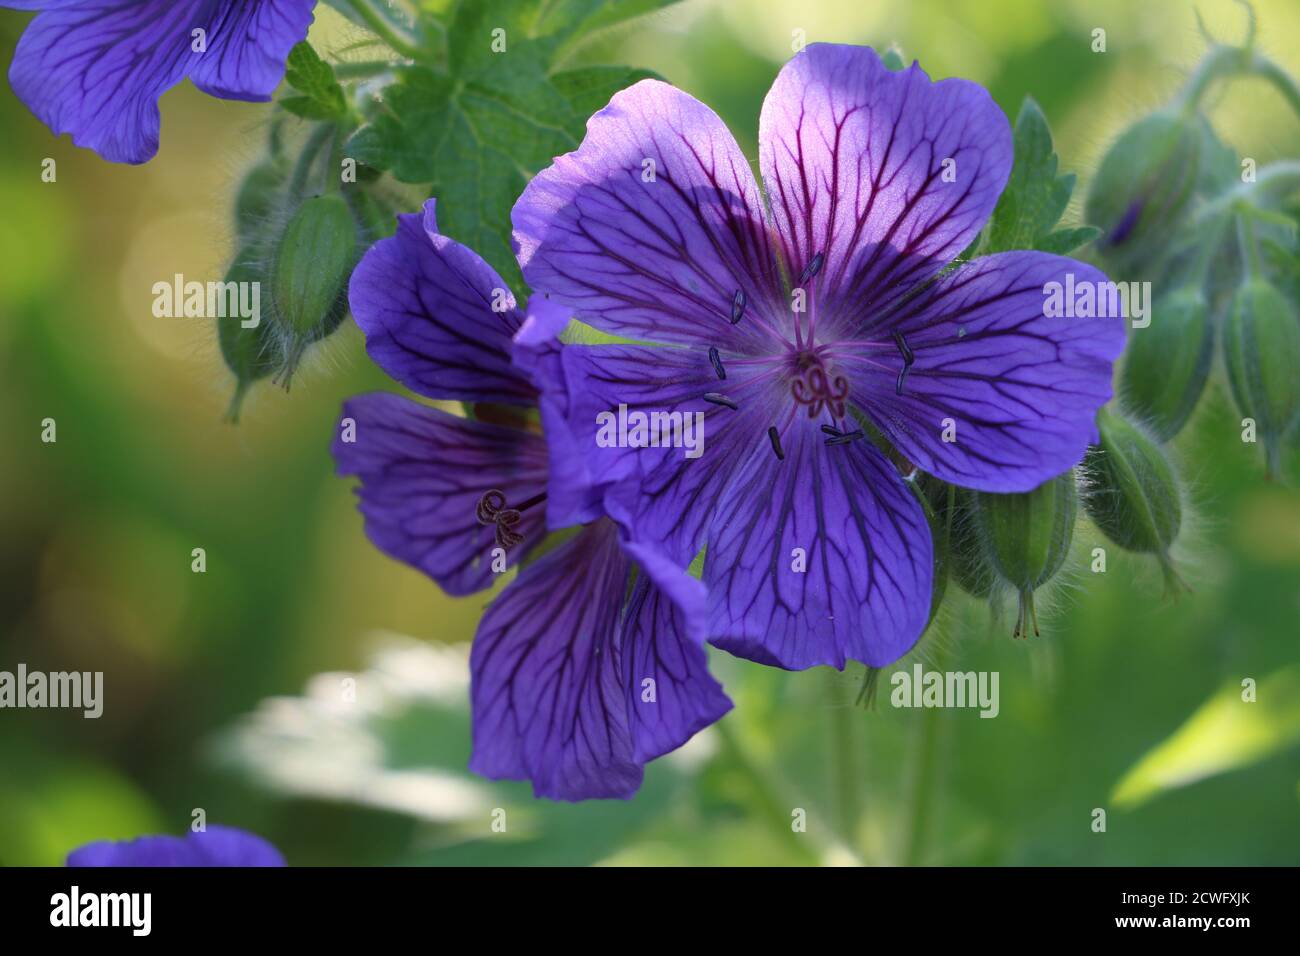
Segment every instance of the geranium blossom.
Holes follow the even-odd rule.
[[[975,239],[997,202],[1013,164],[1009,122],[982,87],[959,79],[932,82],[918,66],[892,73],[868,47],[811,45],[785,65],[765,99],[759,124],[763,193],[730,132],[708,107],[666,83],[647,79],[618,94],[590,122],[582,145],[533,178],[512,212],[520,263],[529,285],[595,328],[637,343],[569,347],[543,370],[543,407],[554,458],[564,460],[570,476],[550,503],[564,521],[607,509],[671,563],[685,567],[704,547],[708,637],[735,654],[788,668],[893,663],[913,645],[929,619],[933,557],[924,511],[894,465],[869,439],[874,428],[912,465],[958,485],[994,492],[1026,491],[1076,464],[1095,435],[1094,415],[1111,396],[1111,369],[1125,338],[1119,318],[1080,320],[1044,316],[1043,285],[1072,274],[1076,285],[1105,280],[1098,270],[1068,258],[1036,252],[1002,252],[944,270]],[[598,447],[598,415],[621,405],[640,411],[704,412],[708,448],[697,461],[673,449]]]

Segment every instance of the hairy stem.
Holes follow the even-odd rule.
[[[826,673],[827,694],[830,705],[828,719],[829,741],[829,766],[833,809],[838,829],[843,840],[851,846],[857,847],[857,826],[864,802],[864,771],[860,763],[854,725],[856,714],[845,695],[842,681],[838,673],[828,669]]]
[[[375,34],[396,52],[410,59],[417,60],[425,59],[425,54],[409,39],[401,35],[387,19],[364,0],[349,0],[349,5]]]
[[[919,738],[912,754],[913,762],[910,769],[910,784],[906,799],[912,811],[908,827],[903,855],[903,865],[916,866],[922,863],[931,827],[931,818],[937,798],[937,783],[939,775],[939,755],[941,738],[944,728],[943,710],[939,708],[924,708],[921,713],[917,733]],[[942,670],[944,655],[940,645],[936,642],[934,667]]]

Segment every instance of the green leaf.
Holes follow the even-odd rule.
[[[287,60],[285,79],[289,85],[303,95],[281,98],[280,105],[296,115],[313,120],[328,120],[341,118],[347,114],[347,103],[342,89],[336,80],[332,67],[320,58],[308,42],[302,40],[291,50]]]
[[[429,184],[431,195],[445,199],[438,207],[439,229],[482,254],[520,298],[525,291],[511,247],[510,210],[530,178],[556,157],[578,148],[588,117],[606,105],[613,94],[654,73],[620,66],[558,67],[563,50],[598,30],[665,5],[666,0],[636,0],[612,5],[591,0],[486,0],[462,5],[448,26],[448,72],[417,65],[400,70],[398,80],[384,92],[382,110],[349,140],[346,152],[362,163],[390,173],[401,182]]]
[[[1014,132],[1015,161],[1008,183],[995,209],[980,250],[982,254],[1018,249],[1039,250],[1065,254],[1094,239],[1100,233],[1094,227],[1086,227],[1053,231],[1068,206],[1076,181],[1074,174],[1058,175],[1058,157],[1054,151],[1050,128],[1040,108],[1032,98],[1026,96],[1017,119]]]
[[[1058,230],[1040,238],[1033,247],[1041,251],[1062,255],[1067,255],[1071,252],[1095,240],[1102,233],[1099,228],[1092,226],[1083,226]]]
[[[1166,791],[1184,786],[1211,776],[1252,765],[1300,744],[1300,667],[1291,666],[1259,681],[1254,701],[1243,700],[1243,686],[1233,681],[1203,704],[1178,730],[1140,759],[1117,784],[1111,797],[1119,807],[1135,807]]]

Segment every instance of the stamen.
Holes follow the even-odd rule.
[[[865,438],[864,432],[860,429],[856,429],[851,432],[844,432],[837,428],[828,424],[821,425],[821,432],[830,436],[824,443],[829,446],[847,444],[853,441]]]
[[[747,300],[745,293],[742,289],[737,289],[734,294],[732,302],[730,320],[732,325],[736,325],[741,319],[743,315]]]
[[[776,426],[771,426],[768,430],[768,436],[774,452],[778,460],[785,461],[785,456],[781,444],[778,430]]]
[[[902,395],[906,376],[914,361],[914,354],[908,345],[900,331],[894,330],[892,334],[895,343],[904,361],[903,366],[899,373],[896,383],[896,394]]]
[[[844,433],[827,439],[825,444],[829,446],[844,445],[865,438],[865,434],[862,430],[858,429],[851,432]]]
[[[708,392],[703,397],[704,400],[713,404],[729,408],[733,410],[738,410],[738,404],[727,396],[714,392]]]
[[[819,273],[824,262],[824,253],[818,251],[807,265],[801,276],[800,281],[801,286],[807,283]]]
[[[726,380],[726,373],[721,360],[717,347],[710,347],[708,351],[709,359],[719,379]]]

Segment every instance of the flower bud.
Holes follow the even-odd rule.
[[[282,364],[283,358],[280,341],[268,322],[259,321],[255,326],[246,327],[242,318],[236,314],[218,319],[218,337],[221,353],[226,364],[236,378],[236,389],[225,418],[232,423],[237,423],[243,399],[248,389],[254,382],[270,375]],[[225,283],[261,283],[263,275],[254,255],[247,249],[238,255],[225,276]]]
[[[1223,333],[1223,347],[1230,386],[1237,405],[1243,415],[1254,420],[1258,435],[1265,447],[1268,474],[1280,474],[1284,436],[1300,413],[1300,320],[1291,302],[1281,291],[1265,279],[1253,278],[1245,282],[1234,295]]]
[[[1099,443],[1088,450],[1084,465],[1090,488],[1084,500],[1085,510],[1106,537],[1125,550],[1156,555],[1160,560],[1168,589],[1173,590],[1182,586],[1168,553],[1180,530],[1182,515],[1181,493],[1175,469],[1159,444],[1130,422],[1104,407],[1098,414]]]
[[[1130,329],[1120,379],[1120,388],[1126,405],[1144,421],[1158,440],[1167,441],[1177,435],[1192,413],[1208,379],[1213,355],[1213,334],[1208,300],[1198,287],[1189,286],[1174,291],[1158,299],[1153,306],[1149,327]]]
[[[286,386],[307,344],[328,334],[340,323],[346,310],[346,286],[356,257],[356,225],[345,200],[336,193],[307,199],[289,221],[275,251],[272,266],[272,292],[276,324],[284,340],[285,362],[278,381]]]
[[[996,575],[985,557],[974,524],[972,509],[972,491],[951,486],[951,498],[936,493],[934,497],[937,519],[947,530],[945,554],[948,576],[964,591],[974,597],[984,599],[991,597]],[[944,487],[935,479],[931,479],[933,486]]]
[[[1178,110],[1163,110],[1144,118],[1124,132],[1105,155],[1091,183],[1085,207],[1085,220],[1103,230],[1096,246],[1107,261],[1123,277],[1133,274],[1164,253],[1190,202],[1198,179],[1198,159],[1202,140],[1201,119]]]
[[[1068,556],[1077,512],[1078,495],[1073,471],[1069,471],[1025,493],[1001,494],[978,492],[972,494],[974,525],[985,554],[999,576],[1019,593],[1019,611],[1013,637],[1026,637],[1031,624],[1036,636],[1039,632],[1034,604],[1034,591],[1055,576]]]
[[[932,537],[933,549],[933,570],[930,614],[927,625],[933,621],[946,591],[951,562],[949,557],[950,547],[952,509],[947,506],[951,495],[955,493],[956,489],[927,475],[918,480],[907,482],[925,513]]]

